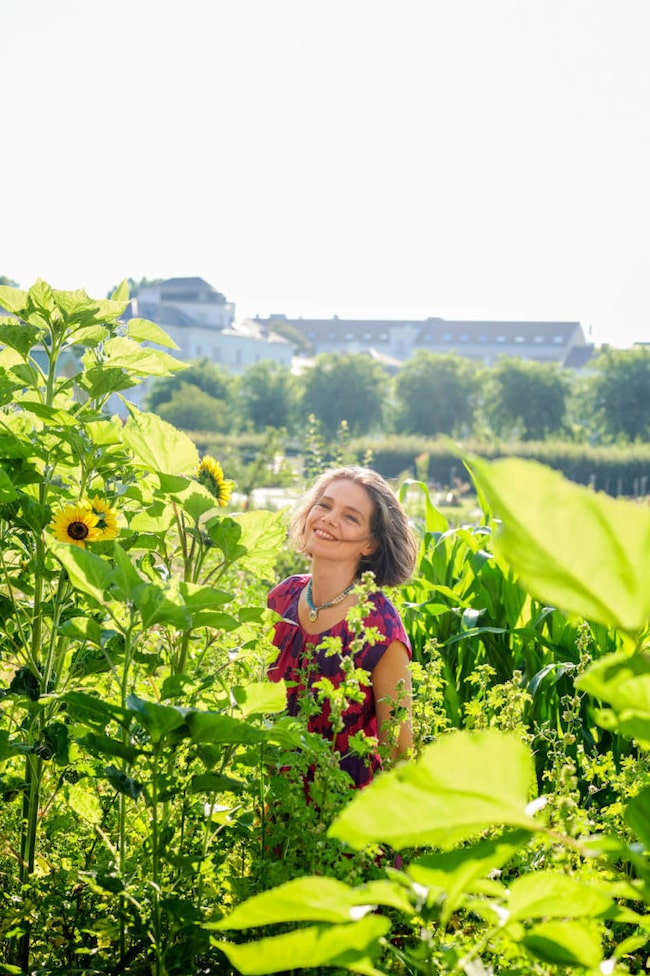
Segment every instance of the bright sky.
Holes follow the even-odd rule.
[[[579,320],[592,340],[622,346],[650,338],[650,1],[641,0],[0,0],[1,63],[0,271],[26,288],[40,276],[57,288],[82,288],[99,298],[123,278],[201,275],[236,304],[237,316],[283,312],[293,315]]]

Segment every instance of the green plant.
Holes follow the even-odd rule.
[[[532,753],[522,739],[517,715],[518,734],[494,730],[450,732],[424,748],[418,761],[385,774],[355,797],[331,826],[329,835],[354,851],[377,842],[405,852],[425,845],[435,850],[410,859],[402,873],[391,868],[385,879],[352,888],[314,878],[301,879],[254,898],[209,927],[211,931],[233,933],[253,926],[291,924],[290,931],[243,944],[217,936],[217,943],[241,973],[281,972],[289,953],[295,966],[333,966],[355,972],[484,973],[497,964],[510,974],[541,972],[625,972],[648,943],[650,891],[650,787],[643,787],[627,801],[623,815],[630,835],[590,835],[576,818],[576,767],[566,766],[555,781],[565,800],[561,808],[539,795]],[[645,650],[650,606],[642,572],[650,540],[650,514],[641,508],[590,495],[587,505],[580,489],[523,462],[475,465],[478,487],[499,517],[498,554],[536,595],[551,597],[568,612],[588,614],[597,623],[619,629],[623,648],[582,668],[576,687],[609,705],[597,715],[599,724],[633,740],[641,751],[650,745],[650,660]],[[547,510],[552,501],[561,505],[564,537],[548,532]],[[581,703],[577,699],[565,704],[567,723],[573,723]],[[579,530],[584,549],[579,553],[563,547]],[[489,705],[489,671],[478,674]],[[572,572],[560,572],[570,560]]]
[[[129,416],[125,423],[105,412],[111,396],[150,375],[163,375],[182,366],[165,352],[140,346],[142,341],[170,344],[156,324],[137,319],[120,321],[129,297],[121,287],[111,301],[94,301],[82,292],[59,292],[40,282],[27,292],[2,287],[0,302],[12,315],[0,328],[0,436],[3,450],[0,471],[0,589],[2,674],[5,679],[0,729],[0,789],[5,803],[21,805],[20,813],[4,820],[16,833],[3,862],[8,878],[7,962],[28,973],[34,951],[71,964],[92,955],[94,967],[139,964],[159,974],[178,971],[179,957],[203,945],[196,922],[221,883],[216,869],[195,875],[196,864],[217,855],[220,835],[250,813],[250,799],[241,802],[247,787],[232,771],[237,757],[274,739],[260,716],[283,708],[282,690],[255,683],[263,665],[265,610],[237,603],[246,576],[270,573],[284,533],[281,517],[265,512],[228,515],[223,512],[232,487],[215,460],[199,458],[194,443],[171,426],[127,403]],[[53,900],[52,876],[77,893],[60,924],[59,940],[48,944],[45,906]],[[87,837],[87,857],[73,857],[49,825],[70,822],[70,813],[81,819],[80,836]],[[109,910],[109,928],[91,921],[99,903]],[[220,819],[214,812],[221,805],[234,812]]]

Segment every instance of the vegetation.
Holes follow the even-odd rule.
[[[328,742],[306,732],[305,719],[283,715],[284,688],[266,681],[272,621],[264,600],[270,582],[301,564],[285,547],[285,513],[234,509],[230,473],[222,458],[200,457],[194,441],[157,415],[131,408],[124,424],[104,411],[109,397],[150,375],[174,374],[179,364],[164,350],[165,336],[152,322],[121,323],[126,286],[104,302],[37,283],[27,292],[0,285],[0,302],[13,317],[0,325],[0,838],[0,971],[9,974],[218,974],[295,972],[499,976],[638,973],[647,963],[650,893],[650,598],[647,586],[650,509],[593,492],[532,461],[462,456],[477,489],[481,512],[473,521],[451,524],[434,503],[425,481],[405,480],[398,486],[420,535],[419,565],[413,581],[393,592],[412,639],[416,749],[411,762],[383,772],[368,789],[352,795]],[[73,346],[83,352],[75,376],[63,376],[56,363]],[[308,454],[310,470],[328,461],[316,437]],[[313,770],[313,791],[305,796],[306,768]],[[343,694],[356,694],[353,674]]]
[[[427,352],[418,352],[399,369],[396,381],[396,397],[398,406],[395,423],[397,432],[430,436],[440,433],[461,435],[471,429],[473,414],[473,404],[478,388],[477,380],[478,372],[476,364],[455,354],[437,355]]]
[[[568,373],[555,363],[540,363],[508,357],[498,359],[495,366],[487,372],[487,412],[492,430],[500,437],[507,439],[513,435],[522,440],[543,440],[548,437],[562,434],[565,429],[570,382]]]

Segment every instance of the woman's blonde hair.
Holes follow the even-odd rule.
[[[372,505],[370,529],[375,547],[371,554],[361,557],[358,567],[358,576],[367,571],[372,571],[378,586],[393,586],[407,581],[413,572],[417,554],[417,543],[407,515],[393,490],[383,477],[368,467],[346,466],[330,470],[322,474],[307,493],[292,517],[289,532],[291,540],[299,552],[307,554],[305,542],[306,521],[310,511],[332,483],[339,480],[349,480],[363,487],[369,495]]]

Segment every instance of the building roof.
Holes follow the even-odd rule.
[[[161,287],[175,287],[179,286],[190,287],[205,287],[214,291],[215,289],[206,280],[199,276],[191,276],[189,277],[176,277],[165,279],[159,283]]]
[[[403,328],[411,333],[413,345],[424,344],[428,346],[452,342],[475,343],[533,343],[565,346],[575,343],[580,345],[586,342],[580,323],[575,321],[560,322],[538,321],[492,321],[446,320],[439,318],[430,318],[423,320],[401,320],[379,319],[368,320],[332,318],[328,319],[289,319],[285,316],[277,315],[265,319],[257,317],[256,321],[272,326],[274,321],[284,321],[298,329],[309,339],[317,343],[330,342],[338,343],[359,342],[366,344],[386,342]]]

